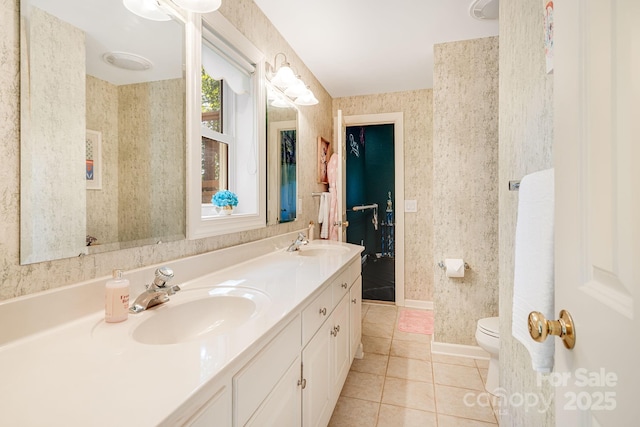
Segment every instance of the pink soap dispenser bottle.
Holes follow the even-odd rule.
[[[128,317],[129,301],[129,280],[122,278],[123,274],[122,270],[116,269],[113,272],[113,279],[107,281],[105,292],[105,321],[109,323],[113,323],[125,321]]]

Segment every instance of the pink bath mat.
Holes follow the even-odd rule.
[[[404,332],[431,335],[433,334],[434,315],[432,311],[427,311],[407,309],[402,309],[398,323],[398,330]]]

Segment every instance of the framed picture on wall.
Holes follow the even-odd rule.
[[[86,132],[86,163],[85,170],[87,189],[96,190],[100,190],[102,187],[101,174],[102,176],[101,142],[101,132],[87,129]]]
[[[327,166],[330,158],[331,152],[331,143],[323,138],[319,136],[318,139],[318,176],[317,180],[319,184],[320,183],[328,184]]]
[[[554,40],[553,33],[554,27],[553,16],[554,6],[553,1],[544,0],[544,43],[546,66],[547,75],[553,72],[554,64]]]

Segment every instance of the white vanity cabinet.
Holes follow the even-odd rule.
[[[350,359],[359,358],[359,359],[363,357],[363,353],[361,341],[362,329],[362,277],[358,276],[351,286],[349,294],[350,305],[350,312],[349,316],[350,322]]]
[[[304,387],[302,391],[302,426],[307,427],[327,426],[349,371],[353,359],[351,355],[351,339],[357,336],[351,332],[351,325],[356,323],[350,318],[352,311],[350,305],[350,286],[361,287],[360,272],[360,264],[355,260],[328,288],[307,307],[303,313],[312,311],[316,309],[320,301],[326,300],[326,294],[330,289],[332,296],[332,303],[330,315],[307,344],[304,340],[302,355],[303,377]]]
[[[230,426],[232,423],[232,398],[230,386],[223,386],[215,392],[212,397],[203,408],[194,415],[186,424],[190,427]]]
[[[329,421],[349,371],[353,358],[361,344],[361,263],[356,258],[337,277],[321,286],[315,297],[308,303],[265,345],[253,355],[239,362],[239,368],[233,371],[231,385],[223,388],[191,419],[190,426],[241,427],[247,426],[260,427],[326,427]]]

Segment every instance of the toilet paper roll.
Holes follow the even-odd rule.
[[[461,259],[445,259],[446,277],[464,277],[465,270],[464,265],[464,261]]]

